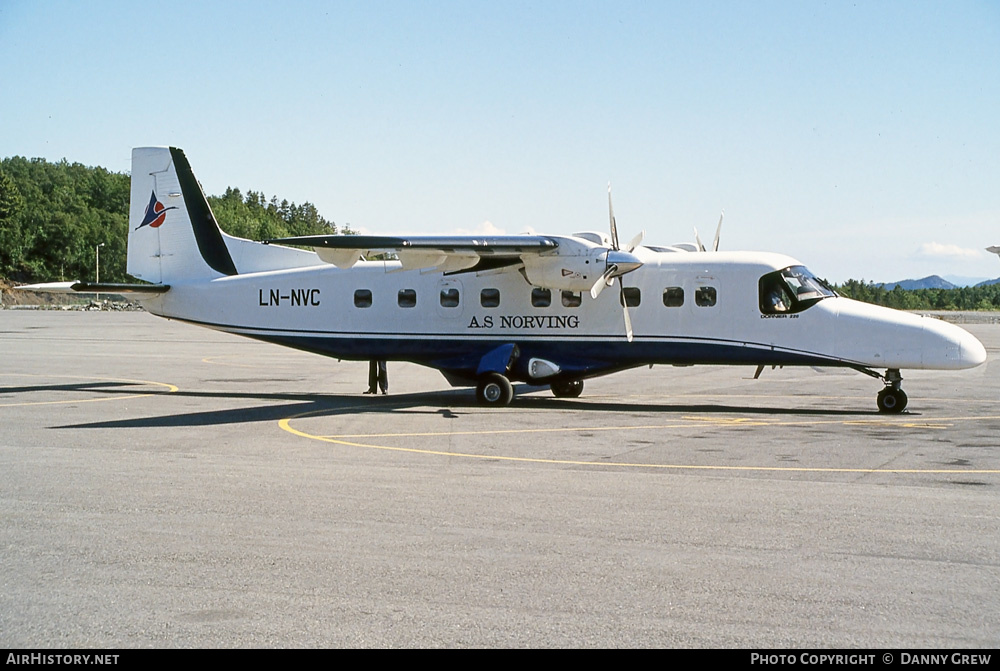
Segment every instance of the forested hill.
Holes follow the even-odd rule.
[[[100,280],[107,282],[134,281],[125,274],[130,175],[63,161],[51,163],[43,159],[13,157],[0,160],[0,276],[18,283],[66,280],[91,280],[95,278],[96,247],[100,244]],[[209,201],[221,227],[229,234],[250,239],[337,233],[337,226],[320,215],[315,206],[308,202],[300,205],[252,191],[243,194],[239,189],[229,187],[222,196],[209,196]]]
[[[892,290],[887,290],[884,285],[852,279],[841,285],[833,287],[839,294],[856,300],[902,310],[934,310],[993,311],[1000,310],[1000,284],[980,285],[973,287],[905,289],[897,284]]]

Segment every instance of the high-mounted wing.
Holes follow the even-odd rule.
[[[288,244],[312,247],[323,261],[341,268],[350,268],[363,256],[375,253],[395,253],[398,257],[404,270],[435,270],[447,273],[480,271],[518,264],[525,255],[535,256],[556,250],[560,244],[556,239],[545,236],[524,235],[520,236],[415,236],[315,235],[264,240],[264,244]]]

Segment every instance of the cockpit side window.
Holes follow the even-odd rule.
[[[762,314],[798,313],[804,311],[824,298],[835,296],[835,293],[803,266],[793,266],[769,273],[759,279],[759,307]]]

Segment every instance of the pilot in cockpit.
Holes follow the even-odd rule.
[[[769,303],[773,312],[787,312],[790,308],[790,302],[786,291],[779,285],[775,285],[772,289],[768,297]]]

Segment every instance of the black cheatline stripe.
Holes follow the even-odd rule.
[[[238,275],[237,270],[226,246],[219,228],[205,196],[192,171],[189,163],[181,149],[171,147],[170,151],[199,250],[206,263],[215,270],[225,275]]]
[[[171,315],[168,319],[248,337],[266,338],[271,337],[278,339],[292,337],[343,340],[361,337],[368,340],[396,340],[408,338],[423,340],[455,340],[461,342],[488,342],[505,340],[501,337],[482,335],[400,332],[340,331],[323,331],[305,329],[249,326],[209,322]],[[658,336],[640,336],[646,343],[673,344],[701,344],[709,346],[751,350],[775,351],[814,359],[800,364],[764,364],[769,365],[827,365],[839,367],[866,368],[864,364],[805,350],[799,350],[785,347],[775,350],[773,346],[739,340],[693,336],[662,335]],[[506,340],[538,343],[547,343],[564,340],[588,343],[619,344],[617,340],[608,340],[619,336],[571,335],[549,336],[512,335]],[[749,362],[739,361],[733,365],[741,365]]]

